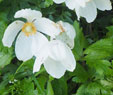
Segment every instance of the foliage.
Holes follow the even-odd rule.
[[[52,0],[0,0],[0,95],[113,95],[113,16],[112,14],[113,10],[109,11],[103,12],[98,11],[99,14],[97,18],[93,23],[89,24],[82,18],[80,22],[76,20],[76,16],[74,12],[70,10],[63,4],[58,5],[54,4]],[[43,66],[40,71],[35,74],[32,73],[32,69],[34,61],[34,59],[32,59],[26,62],[22,62],[16,59],[13,46],[12,48],[10,48],[4,47],[2,43],[2,38],[5,30],[8,24],[15,20],[13,16],[16,11],[23,8],[30,8],[34,9],[39,10],[42,12],[43,16],[47,17],[54,21],[62,20],[71,23],[74,27],[76,31],[75,46],[73,50],[77,63],[77,64],[76,68],[74,72],[66,72],[65,76],[60,79],[55,79],[48,75],[44,69]]]

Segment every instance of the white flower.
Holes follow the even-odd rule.
[[[39,48],[41,48],[48,40],[44,35],[40,33],[41,32],[46,34],[52,37],[54,37],[57,33],[58,32],[55,27],[55,30],[54,27],[50,26],[53,22],[50,20],[42,17],[42,16],[41,12],[29,9],[23,9],[18,11],[17,11],[14,17],[17,18],[21,18],[21,17],[26,19],[28,21],[26,22],[22,22],[24,21],[17,20],[10,24],[5,31],[2,41],[4,46],[11,47],[15,39],[16,39],[15,48],[15,52],[18,59],[24,61],[29,60],[34,55],[35,49],[39,50]],[[36,31],[41,31],[39,32],[38,32]],[[54,33],[53,31],[54,29]],[[17,36],[17,40],[16,38]]]
[[[55,39],[60,40],[67,44],[72,50],[74,47],[74,39],[76,35],[76,33],[74,27],[70,24],[66,22],[61,21],[57,21],[59,22],[53,24],[55,28],[56,27],[58,30],[58,35],[54,36],[56,37],[52,39]]]
[[[76,62],[71,50],[66,44],[59,40],[51,40],[53,41],[49,41],[46,45],[45,43],[45,47],[44,45],[43,48],[40,49],[40,52],[37,52],[36,58],[33,69],[33,72],[37,72],[39,71],[42,64],[44,64],[44,66],[46,70],[51,76],[55,78],[59,78],[63,76],[66,71],[67,70],[72,72],[75,68],[76,66]]]
[[[107,10],[111,10],[112,8],[112,6],[110,0],[53,0],[54,2],[58,4],[64,2],[66,3],[66,5],[68,8],[73,10],[73,8],[76,12],[78,18],[79,20],[81,16],[82,17],[86,18],[87,22],[89,22],[89,23],[94,21],[97,15],[97,8],[100,10],[104,11]]]
[[[70,24],[66,22],[59,21],[58,23],[57,21],[58,27],[59,25],[60,31],[61,31],[59,35],[56,36],[56,39],[63,41],[65,43],[72,49],[74,48],[74,41],[76,34],[74,27]]]

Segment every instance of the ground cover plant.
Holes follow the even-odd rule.
[[[112,0],[69,0],[9,0],[0,0],[0,95],[113,95],[113,17]],[[30,41],[25,39],[30,38]],[[32,36],[36,34],[36,37]],[[24,35],[25,37],[21,36]]]

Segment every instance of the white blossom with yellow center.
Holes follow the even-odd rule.
[[[50,41],[49,41],[40,49],[40,53],[39,51],[35,51],[36,60],[35,61],[33,68],[33,72],[37,72],[39,71],[42,64],[43,64],[46,70],[52,77],[57,78],[61,78],[64,74],[66,71],[67,70],[72,72],[75,68],[76,66],[76,62],[73,54],[71,50],[74,46],[74,39],[76,34],[74,28],[71,24],[70,24],[66,22],[60,21],[56,23],[52,22],[49,23],[51,27],[54,30],[52,31],[57,30],[57,31],[56,35],[52,36],[51,37]]]
[[[29,9],[23,9],[17,12],[16,13],[14,17],[16,18],[20,18],[21,17],[27,19],[27,22],[22,22],[24,21],[17,20],[10,24],[5,31],[2,41],[4,46],[11,47],[14,41],[15,40],[16,40],[15,45],[15,51],[16,55],[19,60],[26,61],[33,57],[31,56],[36,56],[36,58],[35,63],[33,68],[33,72],[36,72],[40,70],[41,64],[44,64],[44,66],[48,73],[52,76],[56,78],[59,78],[63,76],[66,71],[66,70],[71,71],[73,71],[74,70],[76,66],[76,62],[74,58],[74,56],[69,46],[72,48],[74,45],[72,44],[75,36],[75,32],[73,27],[69,24],[61,21],[57,23],[55,23],[52,21],[46,18],[43,18],[41,13],[38,11],[33,10]],[[49,42],[48,39],[43,34],[49,35],[51,39]],[[64,40],[63,38],[64,36]]]
[[[24,24],[22,28],[22,32],[24,32],[26,36],[30,36],[31,35],[36,34],[37,30],[35,26],[32,22],[28,22]]]
[[[28,9],[23,9],[18,11],[17,11],[14,17],[17,18],[24,18],[28,21],[26,22],[22,22],[24,21],[17,20],[10,24],[5,31],[2,41],[4,46],[11,47],[14,41],[15,40],[16,40],[15,45],[15,52],[18,59],[24,61],[29,60],[35,53],[35,51],[37,51],[49,40],[42,34],[46,34],[52,37],[54,37],[57,33],[57,28],[56,30],[53,26],[49,26],[52,25],[49,23],[53,23],[52,21],[46,18],[43,18],[41,12],[39,11]]]
[[[73,10],[74,9],[77,15],[79,21],[80,17],[84,17],[87,21],[89,23],[93,22],[95,19],[97,15],[97,9],[104,11],[107,10],[111,10],[112,9],[112,5],[110,1],[111,0],[52,0],[56,3],[59,4],[65,2],[67,7],[68,7],[68,8]]]

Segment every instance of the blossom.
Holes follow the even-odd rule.
[[[56,23],[52,21],[48,21],[44,18],[42,19],[37,19],[36,22],[42,22],[44,23],[40,24],[41,23],[36,23],[36,25],[40,25],[39,24],[42,26],[43,25],[41,24],[45,23],[44,25],[48,28],[48,31],[53,30],[53,32],[51,33],[50,31],[50,35],[51,34],[54,34],[50,36],[51,40],[56,39],[56,40],[60,40],[65,43],[72,49],[74,48],[74,41],[76,34],[76,32],[73,26],[67,22],[60,21],[56,22]],[[44,29],[46,28],[42,28]],[[46,30],[42,30],[44,31]]]
[[[46,44],[45,43],[41,49],[40,47],[40,50],[35,49],[35,54],[36,58],[33,68],[33,72],[37,72],[39,71],[42,64],[44,64],[44,66],[46,70],[51,76],[55,78],[59,78],[63,76],[66,71],[67,70],[72,72],[75,68],[76,66],[76,62],[73,54],[71,50],[74,46],[74,39],[76,35],[76,33],[74,27],[70,24],[66,22],[60,21],[59,21],[56,23],[53,22],[48,24],[53,27],[49,27],[52,28],[58,32],[54,34],[56,35],[50,37],[50,42],[49,40]]]
[[[17,20],[13,22],[9,25],[5,31],[2,41],[4,46],[11,47],[15,39],[16,39],[15,46],[15,53],[18,59],[24,61],[26,61],[32,58],[34,54],[36,48],[38,51],[40,47],[41,48],[48,40],[43,34],[46,34],[52,37],[54,37],[57,32],[56,27],[55,29],[53,28],[55,27],[50,26],[50,24],[50,23],[54,23],[52,21],[46,18],[42,17],[42,15],[40,11],[33,10],[29,9],[24,9],[17,11],[14,16],[16,18],[24,18],[28,21],[24,22],[20,20]],[[53,33],[53,29],[54,29],[54,32]],[[48,27],[52,27],[50,28]]]
[[[74,41],[76,34],[74,27],[70,24],[66,22],[61,21],[57,21],[59,22],[53,24],[53,26],[57,28],[58,34],[52,39],[60,40],[65,43],[72,49],[74,48]]]
[[[71,50],[66,44],[59,40],[50,40],[52,41],[48,41],[43,48],[40,49],[40,52],[37,52],[36,58],[33,68],[33,72],[37,72],[39,71],[42,64],[43,64],[46,70],[52,77],[57,78],[61,78],[64,74],[66,71],[67,70],[72,72],[75,68],[76,66],[76,62],[73,54]]]
[[[53,0],[55,3],[60,4],[60,3],[65,2],[67,7],[68,7],[68,8],[73,10],[74,9],[77,15],[79,21],[80,17],[82,17],[86,18],[86,19],[88,23],[89,23],[94,21],[97,15],[97,9],[104,11],[107,10],[111,10],[112,8],[112,6],[110,0]]]

